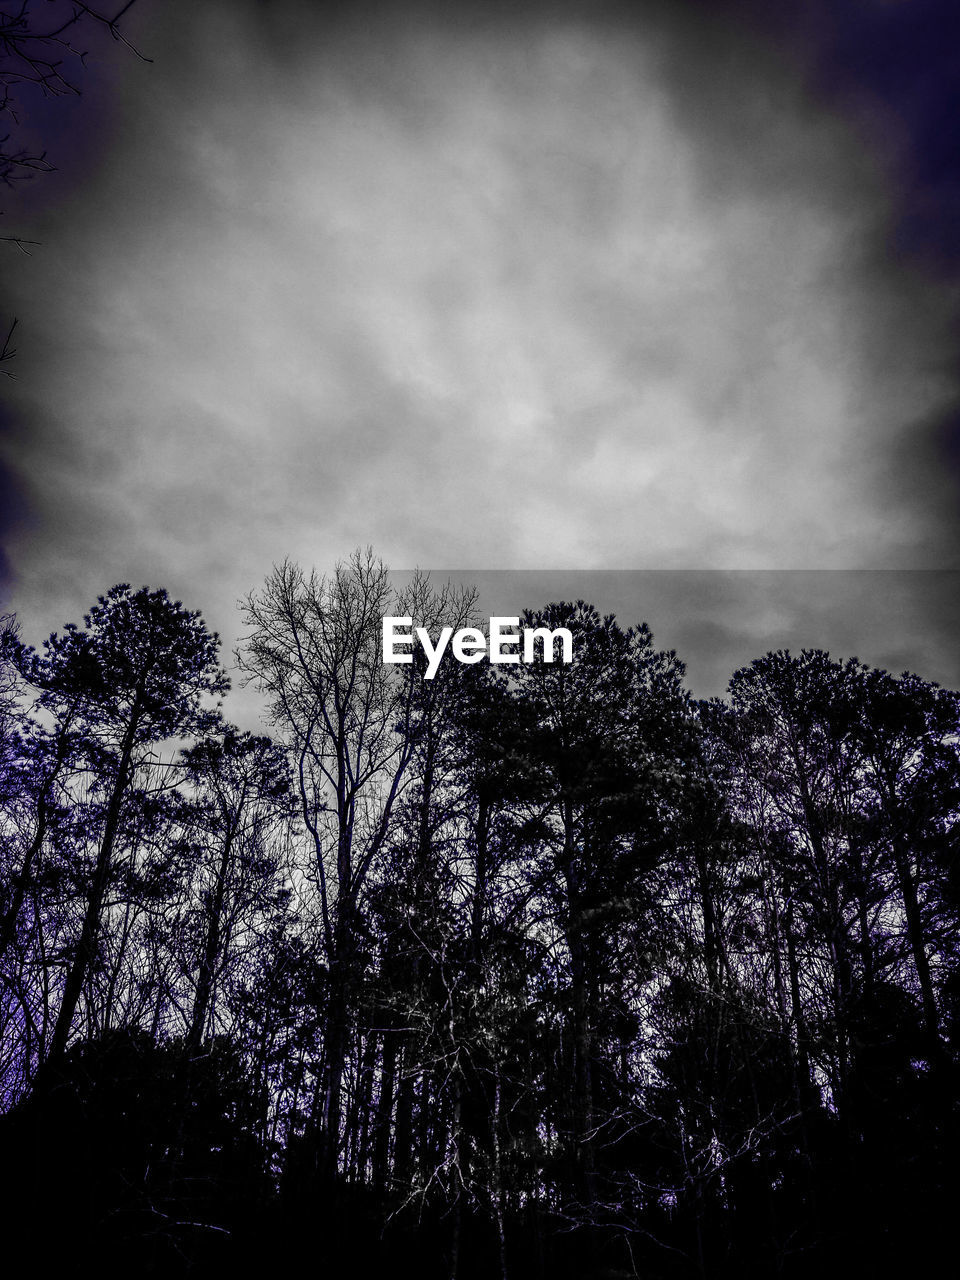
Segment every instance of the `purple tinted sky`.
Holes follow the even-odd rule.
[[[716,590],[662,575],[650,600],[654,632],[700,666],[782,644],[843,645],[869,659],[953,680],[955,578],[861,576],[856,591],[827,587],[841,578],[737,578],[734,570],[956,569],[960,14],[950,4],[895,0],[761,4],[342,5],[137,2],[127,27],[151,66],[94,37],[81,101],[28,105],[25,121],[58,170],[9,195],[6,228],[43,242],[32,258],[8,249],[3,263],[6,311],[19,317],[17,379],[5,386],[7,603],[33,638],[83,612],[115,580],[164,585],[236,638],[235,602],[286,555],[324,569],[367,542],[393,565],[458,564],[477,569],[717,569]],[[704,665],[698,691],[716,691]]]

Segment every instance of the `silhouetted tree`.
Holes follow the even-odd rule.
[[[48,1051],[52,1057],[63,1055],[86,978],[95,962],[103,908],[124,809],[153,748],[166,740],[207,732],[217,714],[207,704],[209,697],[226,692],[228,681],[217,665],[218,638],[208,633],[198,613],[186,611],[163,591],[132,590],[123,583],[101,597],[81,628],[71,625],[45,642],[42,654],[22,647],[17,660],[25,679],[38,691],[37,706],[62,729],[67,723],[76,727],[99,800],[90,815],[97,852],[85,896],[79,933],[68,965],[59,1011]]]
[[[242,669],[267,695],[279,742],[225,724],[214,701],[226,688],[214,635],[165,593],[117,587],[36,653],[7,625],[0,669],[0,1048],[4,1197],[25,1220],[51,1210],[77,1239],[158,1275],[283,1264],[308,1247],[327,1270],[374,1276],[408,1267],[447,1280],[646,1275],[691,1280],[843,1273],[879,1278],[931,1265],[950,1232],[958,1136],[960,697],[909,674],[895,676],[815,650],[769,653],[733,674],[727,698],[693,704],[676,654],[658,651],[646,626],[626,629],[581,601],[523,615],[524,626],[572,631],[574,661],[463,665],[447,659],[429,681],[419,647],[408,665],[382,664],[381,618],[399,614],[430,630],[471,624],[474,595],[416,577],[399,593],[372,552],[359,552],[325,578],[284,564],[249,599]]]

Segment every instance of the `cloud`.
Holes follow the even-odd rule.
[[[809,94],[800,62],[727,13],[667,6],[642,19],[576,5],[522,11],[358,9],[314,18],[308,8],[168,5],[139,36],[155,65],[125,66],[96,120],[111,125],[99,163],[64,178],[64,199],[34,205],[45,249],[12,268],[13,291],[32,349],[22,357],[6,454],[34,516],[11,541],[15,605],[52,627],[116,579],[164,583],[233,632],[233,603],[285,554],[326,568],[356,545],[370,543],[390,562],[525,567],[777,568],[953,565],[952,486],[929,441],[955,403],[949,306],[925,278],[886,253],[894,211],[888,176],[851,126]]]

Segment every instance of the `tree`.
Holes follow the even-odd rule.
[[[37,706],[59,726],[74,724],[100,802],[90,813],[97,853],[82,912],[82,921],[65,980],[60,1007],[48,1052],[55,1059],[65,1051],[85,981],[95,962],[103,908],[124,808],[153,747],[165,741],[207,732],[217,720],[208,699],[226,692],[229,683],[217,663],[219,639],[206,630],[199,613],[186,611],[179,601],[172,602],[165,591],[133,590],[122,583],[100,598],[79,628],[71,624],[45,642],[42,654],[20,645],[15,656],[24,679],[38,691]]]
[[[880,842],[891,862],[902,905],[905,933],[916,976],[928,1051],[935,1060],[942,1058],[938,1001],[928,952],[937,941],[936,904],[925,909],[924,890],[933,890],[942,907],[949,894],[949,869],[953,863],[952,825],[960,800],[960,752],[956,735],[960,726],[960,697],[906,672],[897,678],[882,670],[857,667],[850,689],[850,719],[857,744],[866,764],[865,805],[871,839]],[[942,923],[948,936],[955,926],[956,915],[948,909]]]
[[[0,113],[14,124],[19,124],[24,113],[23,90],[32,91],[45,98],[79,95],[81,76],[87,54],[76,41],[78,31],[98,28],[145,60],[124,35],[120,22],[136,1],[128,0],[112,17],[78,0],[55,0],[42,6],[42,18],[29,0],[19,0],[13,12],[0,14]],[[9,134],[0,141],[0,182],[10,187],[15,182],[52,169],[44,153],[37,155],[12,142]]]
[[[676,841],[696,748],[696,727],[689,698],[682,686],[683,666],[672,652],[657,651],[646,625],[625,629],[582,602],[554,604],[538,614],[524,614],[524,626],[571,629],[575,659],[571,665],[541,660],[517,668],[517,693],[532,725],[523,746],[540,791],[528,808],[527,832],[539,866],[541,900],[551,911],[567,956],[559,994],[568,1011],[565,1032],[567,1081],[552,1084],[558,1129],[565,1131],[570,1201],[590,1218],[603,1200],[598,1153],[611,1137],[610,1117],[617,1107],[610,1088],[618,1072],[602,1048],[616,1022],[615,1009],[629,1003],[627,973],[618,973],[616,938],[619,930],[644,931],[655,881],[652,877]],[[647,947],[630,948],[631,956],[644,955]]]
[[[383,850],[429,704],[419,693],[424,682],[421,665],[391,666],[382,662],[382,621],[385,616],[409,616],[432,629],[469,612],[462,595],[446,590],[435,595],[419,575],[401,597],[393,590],[386,567],[368,551],[357,551],[329,577],[308,575],[288,561],[273,571],[261,592],[250,594],[243,609],[249,632],[237,656],[242,670],[268,696],[271,718],[292,755],[299,791],[302,817],[313,846],[312,875],[318,898],[321,942],[327,966],[324,1061],[314,1121],[321,1136],[321,1167],[328,1177],[336,1171],[340,1142],[342,1085],[348,1046],[352,997],[359,977],[362,901],[370,870]]]
[[[57,1211],[104,1242],[120,1237],[130,1264],[192,1273],[207,1262],[311,1246],[331,1270],[341,1253],[359,1276],[416,1259],[421,1274],[455,1280],[517,1276],[805,1276],[815,1267],[878,1276],[905,1270],[926,1236],[942,1243],[955,1197],[959,924],[960,695],[815,651],[769,654],[733,675],[728,699],[691,704],[676,655],[656,651],[647,627],[625,629],[584,603],[552,605],[524,622],[574,632],[574,662],[443,664],[430,681],[419,649],[405,667],[381,662],[381,617],[403,614],[430,628],[472,623],[472,596],[417,579],[399,596],[373,554],[360,552],[325,578],[282,565],[249,601],[245,672],[268,692],[282,744],[231,728],[211,701],[225,686],[214,636],[163,593],[116,588],[37,654],[8,629],[0,678],[0,844],[2,848],[0,1060],[8,1170],[35,1148],[37,1182],[3,1193]],[[36,1191],[52,1162],[62,1175],[52,1197]]]
[[[187,817],[190,842],[195,850],[190,880],[189,933],[196,943],[187,959],[188,971],[194,976],[195,987],[186,1040],[187,1048],[196,1053],[208,1032],[217,984],[225,982],[232,955],[242,944],[256,918],[264,919],[287,898],[289,891],[281,887],[278,855],[283,846],[280,836],[290,812],[290,778],[287,757],[270,739],[227,728],[222,735],[201,741],[185,752],[185,766],[194,791]],[[247,949],[255,949],[257,938],[246,938]]]
[[[936,969],[944,976],[952,967],[957,924],[946,890],[958,794],[957,697],[911,676],[894,677],[853,660],[838,662],[817,649],[798,654],[770,653],[732,676],[729,707],[715,706],[707,718],[711,738],[726,767],[725,788],[732,811],[745,826],[757,872],[747,897],[773,1018],[786,1030],[799,1121],[798,1138],[810,1229],[865,1240],[878,1203],[889,1201],[894,1182],[880,1155],[921,1142],[930,1161],[932,1182],[918,1195],[916,1175],[895,1196],[936,1205],[942,1186],[933,1155],[946,1149],[950,1110],[944,1095],[946,1052],[940,1033]],[[849,1256],[862,1266],[863,1245]]]

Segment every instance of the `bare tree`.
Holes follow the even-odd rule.
[[[419,573],[403,594],[395,592],[385,565],[368,550],[355,552],[328,577],[305,573],[289,561],[274,569],[261,592],[251,594],[243,606],[249,633],[237,657],[241,669],[268,696],[272,721],[292,753],[303,820],[313,846],[312,875],[318,898],[321,942],[327,965],[325,1050],[313,1119],[321,1138],[320,1167],[330,1175],[336,1168],[341,1120],[341,1095],[349,1038],[350,998],[358,976],[360,905],[371,868],[384,846],[425,716],[422,671],[416,663],[391,667],[382,662],[382,620],[387,615],[410,616],[428,627],[465,617],[472,602],[450,588],[435,594]]]

